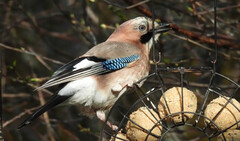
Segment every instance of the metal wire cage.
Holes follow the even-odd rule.
[[[214,23],[215,45],[215,56],[213,56],[212,61],[213,67],[207,67],[195,68],[191,67],[165,68],[159,68],[155,63],[155,73],[153,73],[136,83],[133,88],[128,90],[126,94],[122,95],[112,108],[109,113],[100,135],[100,140],[156,140],[177,141],[188,140],[193,141],[200,140],[198,141],[213,140],[223,141],[230,140],[240,140],[240,129],[240,105],[239,103],[240,95],[237,94],[240,93],[240,85],[229,78],[217,72],[215,67],[217,60],[218,51],[217,46],[217,35],[216,12],[216,0],[214,0]],[[181,109],[176,112],[171,106],[169,101],[165,94],[167,90],[172,87],[176,87],[180,88],[179,94],[180,94],[178,109]],[[143,126],[148,122],[141,116],[143,124],[135,121],[131,119],[131,114],[135,112],[140,107],[144,107],[149,114],[150,115],[143,115],[152,117],[151,122],[153,122],[150,127]],[[196,110],[190,111],[186,110],[184,105],[186,101],[184,91],[185,88],[193,91],[197,98]],[[129,127],[127,127],[129,123],[133,124],[135,128],[141,132],[137,136],[144,136],[139,139],[130,139],[124,135],[127,134]],[[161,115],[158,106],[161,101],[161,97],[165,103],[165,109],[166,115]],[[114,132],[106,123],[108,122],[117,125],[118,129]],[[210,112],[211,116],[209,116],[205,110],[215,104]],[[147,81],[142,88],[138,88],[138,84]],[[154,132],[155,128],[161,126],[161,132]],[[231,133],[226,134],[227,131],[239,131],[232,136]],[[157,54],[154,45],[153,47],[153,56]],[[173,118],[177,116],[180,120],[177,121]],[[207,83],[200,83],[198,82],[209,82]],[[152,9],[152,13],[154,13],[153,8]],[[154,14],[152,18],[154,21]],[[190,114],[192,116],[185,116]],[[119,134],[123,134],[120,137]]]
[[[126,133],[126,123],[130,122],[139,128],[145,135],[145,140],[148,140],[150,136],[154,136],[154,140],[214,140],[218,139],[227,140],[224,132],[233,127],[239,128],[240,124],[239,117],[234,117],[236,121],[232,124],[230,124],[225,128],[220,127],[216,120],[225,109],[228,104],[231,104],[240,114],[240,107],[231,100],[235,99],[239,99],[239,91],[240,85],[234,82],[234,81],[223,75],[213,71],[208,68],[201,68],[197,69],[180,67],[182,68],[174,68],[160,69],[159,72],[152,74],[140,81],[135,85],[133,94],[125,94],[119,99],[108,114],[107,120],[118,126],[118,130],[112,131],[105,123],[101,135],[101,140],[127,140],[116,135],[120,132]],[[165,103],[169,114],[163,117],[159,113],[158,104],[161,97],[166,101],[165,94],[166,90],[173,86],[181,87],[181,111],[175,113],[171,112],[169,102]],[[140,107],[145,107],[153,117],[155,122],[150,129],[147,129],[141,125],[131,120],[128,116]],[[184,108],[183,87],[186,87],[191,90],[194,91],[198,99],[198,104],[196,112],[185,111]],[[213,117],[209,118],[204,113],[208,104],[214,99],[218,98],[220,96],[227,100],[222,104],[220,109],[216,109],[217,111]],[[204,86],[199,86],[191,80],[188,79],[192,76],[203,72],[207,74],[210,80],[208,85]],[[165,80],[171,75],[176,76],[178,82],[169,85],[164,83]],[[137,84],[145,80],[147,78],[151,86],[144,86],[143,88],[139,88]],[[163,127],[160,135],[156,134],[152,132],[155,127],[159,125]],[[179,115],[182,120],[179,122],[175,122],[173,118],[175,115]],[[194,116],[188,120],[184,120],[185,114],[193,114]],[[127,99],[134,99],[134,103],[129,102]],[[154,83],[155,87],[151,87]],[[199,88],[194,90],[197,86]],[[165,120],[170,118],[170,120]]]

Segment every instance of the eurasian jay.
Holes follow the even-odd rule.
[[[59,68],[46,83],[42,85],[39,89],[43,89],[58,85],[59,89],[46,104],[41,107],[25,120],[19,127],[20,128],[31,123],[35,119],[48,110],[61,103],[66,102],[70,104],[75,104],[80,106],[82,110],[82,114],[89,115],[96,114],[100,120],[106,121],[105,112],[110,109],[121,95],[126,91],[127,87],[131,87],[136,82],[149,74],[150,67],[149,58],[149,52],[154,42],[152,38],[155,34],[154,40],[158,40],[160,34],[170,30],[169,24],[158,25],[155,21],[153,25],[151,18],[143,17],[138,17],[127,21],[120,25],[110,36],[106,41],[95,46],[83,55],[68,63]],[[109,126],[113,127],[109,122]]]

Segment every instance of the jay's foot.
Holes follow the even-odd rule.
[[[99,119],[104,122],[106,121],[106,117],[104,112],[102,111],[97,111],[96,114]],[[108,121],[106,122],[109,127],[114,131],[116,131],[118,128],[118,126],[112,124]]]

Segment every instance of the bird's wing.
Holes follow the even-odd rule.
[[[140,55],[136,54],[130,56],[112,59],[109,59],[97,58],[93,56],[91,57],[84,57],[78,58],[74,60],[59,68],[47,82],[40,87],[41,88],[45,88],[57,85],[71,81],[73,81],[81,78],[95,75],[99,75],[108,73],[121,69],[125,67],[130,63],[137,61],[140,57]]]
[[[64,83],[71,81],[73,81],[81,78],[95,75],[99,75],[112,72],[121,69],[125,67],[130,63],[137,61],[140,57],[140,52],[137,48],[136,46],[127,44],[127,43],[110,42],[106,42],[94,47],[81,57],[77,58],[74,60],[59,68],[52,76],[47,82],[40,87],[38,88],[46,88]]]

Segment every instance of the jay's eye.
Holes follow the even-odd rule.
[[[140,25],[139,28],[140,31],[144,31],[146,28],[146,26],[144,25]]]

